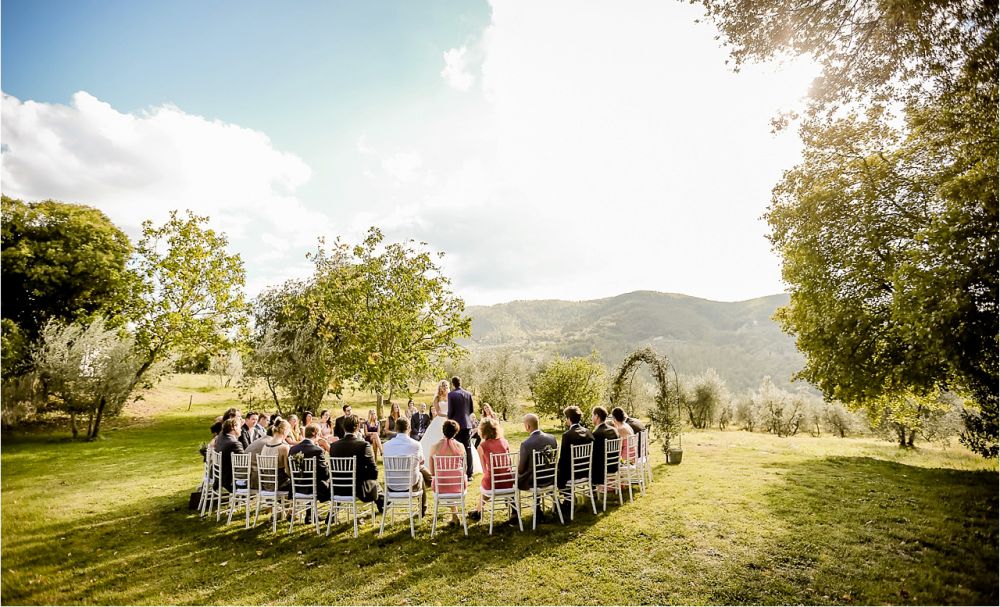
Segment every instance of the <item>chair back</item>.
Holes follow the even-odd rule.
[[[233,487],[249,488],[250,482],[251,467],[250,462],[251,454],[233,454],[231,460]]]
[[[330,474],[331,494],[342,496],[348,495],[356,498],[356,461],[355,457],[350,456],[346,457],[330,457]]]
[[[216,490],[221,491],[222,487],[222,456],[221,452],[215,451],[209,451],[207,455],[210,459],[211,473],[211,479],[212,487]]]
[[[591,461],[593,449],[593,443],[586,443],[588,444],[571,445],[571,477],[570,481],[575,482],[581,480],[589,480],[591,472]]]
[[[258,478],[258,487],[261,492],[277,494],[279,484],[278,475],[278,456],[274,455],[257,455],[256,459]]]
[[[552,450],[537,451],[533,452],[533,485],[534,489],[543,488],[556,485],[556,459]]]
[[[626,437],[625,453],[623,459],[630,464],[636,461],[641,436],[638,434],[633,434]]]
[[[509,489],[515,486],[516,482],[516,472],[518,464],[517,458],[518,454],[508,453],[493,453],[490,455],[491,485],[490,490],[495,491],[498,489]]]
[[[621,448],[622,438],[615,438],[613,439],[607,439],[605,443],[605,469],[607,473],[613,473],[617,471],[621,458]]]
[[[435,455],[433,458],[434,468],[433,491],[439,494],[454,494],[465,493],[467,486],[465,455]]]
[[[417,460],[415,456],[410,455],[408,456],[384,456],[383,460],[385,481],[385,492],[409,492],[420,477],[417,471]]]
[[[293,496],[312,496],[316,495],[316,459],[312,457],[305,457],[299,464],[294,457],[289,457],[289,465],[291,473],[292,490]]]

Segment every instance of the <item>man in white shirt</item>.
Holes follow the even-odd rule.
[[[424,516],[426,509],[426,488],[430,486],[432,477],[429,471],[424,464],[424,456],[421,444],[409,436],[410,422],[405,417],[401,417],[396,420],[395,430],[397,434],[383,445],[383,457],[398,456],[412,456],[415,463],[411,476],[413,483],[411,490],[421,490],[421,516]],[[407,491],[406,487],[396,487],[389,486],[388,491]]]

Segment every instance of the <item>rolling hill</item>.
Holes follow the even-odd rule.
[[[677,294],[646,291],[637,291],[609,298],[576,302],[555,300],[517,301],[489,306],[472,306],[467,309],[473,320],[472,338],[465,343],[470,348],[512,347],[535,359],[559,353],[568,356],[586,355],[596,348],[604,363],[615,368],[628,350],[648,344],[668,356],[681,374],[697,374],[709,367],[715,368],[734,392],[756,387],[763,376],[770,375],[776,384],[788,386],[792,376],[804,363],[790,336],[784,334],[771,318],[775,310],[789,301],[787,293],[738,302],[718,302]]]

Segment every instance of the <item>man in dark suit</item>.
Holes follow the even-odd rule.
[[[539,430],[539,420],[537,415],[529,413],[523,417],[524,428],[530,435],[520,444],[517,477],[518,489],[529,490],[533,487],[533,461],[535,452],[539,452],[548,449],[554,457],[557,446],[555,437]]]
[[[410,429],[409,436],[415,440],[420,441],[430,424],[430,418],[426,411],[426,405],[422,404],[421,403],[419,411],[415,411],[411,417],[410,422]]]
[[[594,485],[603,484],[606,476],[606,452],[605,445],[607,440],[617,438],[617,433],[615,429],[608,421],[608,412],[602,407],[598,406],[593,409],[592,414],[594,445],[592,453],[591,472],[591,480]],[[617,471],[617,457],[614,466],[612,471]]]
[[[334,435],[339,440],[344,438],[346,434],[344,423],[347,417],[352,416],[352,410],[350,404],[344,404],[342,408],[344,414],[336,419],[334,425]]]
[[[455,439],[465,446],[466,454],[466,467],[467,477],[471,482],[473,471],[473,455],[471,445],[471,432],[474,426],[471,417],[473,410],[473,402],[472,395],[467,391],[461,388],[461,379],[456,376],[451,379],[454,388],[448,395],[448,405],[447,418],[457,422],[460,430]]]
[[[255,440],[258,438],[256,431],[257,414],[254,412],[248,412],[245,420],[240,432],[239,441],[244,450]]]
[[[329,470],[324,450],[317,442],[320,427],[314,422],[305,427],[303,440],[289,449],[288,457],[292,457],[298,453],[302,453],[305,458],[312,458],[316,460],[315,468],[317,484],[317,499],[321,502],[330,501]]]
[[[344,437],[330,445],[330,457],[354,457],[356,474],[355,495],[363,502],[375,502],[379,512],[383,510],[383,500],[377,480],[378,476],[378,470],[372,446],[356,434],[361,421],[355,415],[345,415],[343,425],[345,433]],[[345,487],[333,487],[333,495],[350,495]]]
[[[564,409],[564,423],[569,427],[563,434],[559,452],[557,468],[557,485],[561,489],[567,485],[572,471],[572,446],[585,444],[594,442],[594,437],[592,433],[581,425],[582,412],[578,406],[569,406]]]
[[[221,453],[221,477],[222,487],[231,492],[233,490],[232,469],[232,456],[234,453],[241,454],[245,452],[239,440],[239,425],[240,421],[238,417],[230,417],[223,422],[221,433],[216,441],[215,449]]]

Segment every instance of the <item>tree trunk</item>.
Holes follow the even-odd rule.
[[[914,447],[914,442],[916,433],[916,429],[912,429],[909,434],[909,437],[907,441],[907,447],[912,448]]]
[[[86,434],[88,438],[92,431],[94,416],[93,411],[91,411],[88,416],[87,425],[87,430]]]
[[[93,440],[97,438],[99,434],[99,429],[102,417],[106,404],[106,399],[102,397],[97,410],[95,421],[89,440]]]
[[[901,425],[897,425],[897,436],[899,440],[899,448],[906,448],[906,429]]]
[[[378,419],[382,420],[383,416],[383,412],[384,396],[379,392],[376,396],[376,412]]]
[[[78,430],[76,417],[76,413],[71,411],[70,414],[70,423],[71,431],[73,439],[78,439]]]

